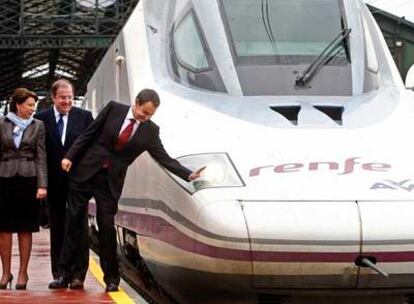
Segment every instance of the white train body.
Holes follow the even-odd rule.
[[[191,184],[180,181],[158,165],[147,153],[141,155],[129,169],[116,220],[119,227],[135,234],[140,254],[159,283],[179,301],[196,303],[229,294],[241,295],[246,302],[254,300],[257,294],[270,293],[294,294],[306,291],[351,291],[362,294],[366,290],[405,293],[414,287],[414,153],[410,135],[414,129],[414,103],[403,84],[378,27],[362,1],[348,0],[267,1],[215,0],[141,0],[88,85],[87,106],[96,113],[111,99],[130,104],[142,88],[154,88],[161,96],[161,105],[153,119],[160,126],[162,140],[167,151],[184,164],[193,168],[207,164],[204,180]],[[329,62],[321,66],[306,85],[295,85],[296,79],[343,28],[352,29]],[[355,261],[365,256],[389,277],[379,274],[371,268],[356,266]]]

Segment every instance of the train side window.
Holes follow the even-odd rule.
[[[192,13],[188,13],[175,28],[173,35],[173,42],[175,54],[178,62],[182,67],[195,73],[201,72],[210,69],[210,66],[206,51],[204,46],[193,14]]]
[[[195,12],[192,8],[188,8],[183,14],[175,17],[177,21],[173,25],[170,35],[170,67],[174,80],[186,86],[210,91],[227,93],[227,92],[214,60],[209,49],[200,24],[198,20]]]

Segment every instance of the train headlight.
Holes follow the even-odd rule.
[[[192,182],[188,183],[173,175],[176,181],[191,193],[207,188],[228,187],[242,187],[245,185],[227,153],[208,153],[204,154],[199,154],[189,155],[177,158],[180,163],[192,170],[195,170],[203,166],[207,167],[202,173],[200,178]]]
[[[201,180],[203,180],[210,183],[216,184],[220,184],[224,182],[225,182],[226,176],[225,168],[222,163],[214,162],[212,162],[207,164],[205,169],[202,173]]]

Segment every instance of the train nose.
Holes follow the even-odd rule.
[[[309,201],[243,201],[241,204],[251,247],[253,276],[253,286],[260,288],[354,288],[357,283],[357,267],[354,263],[360,252],[361,230],[357,203],[353,201],[336,202],[332,201],[321,202]]]
[[[412,287],[414,280],[414,222],[412,218],[414,211],[414,204],[410,202],[310,201],[228,201],[207,204],[200,212],[197,223],[199,230],[194,247],[195,256],[208,256],[213,263],[205,264],[206,271],[251,276],[254,288],[369,288]],[[369,263],[359,263],[364,257]]]
[[[197,222],[199,229],[194,246],[194,257],[203,256],[214,262],[204,265],[207,271],[247,276],[251,276],[254,287],[261,288],[354,288],[357,284],[358,267],[354,262],[360,255],[361,230],[357,203],[353,201],[334,202],[276,201],[222,201],[208,204],[200,211]]]

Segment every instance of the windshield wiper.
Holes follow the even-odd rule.
[[[316,73],[322,65],[326,64],[333,56],[331,56],[334,52],[338,50],[344,40],[350,35],[351,29],[345,28],[340,33],[333,41],[328,44],[328,45],[320,54],[303,72],[299,73],[296,79],[295,84],[297,86],[305,86]]]

